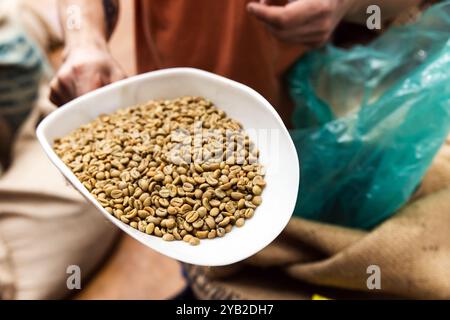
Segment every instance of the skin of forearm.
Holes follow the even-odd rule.
[[[119,5],[117,0],[58,0],[58,8],[63,31],[66,49],[88,45],[105,46],[116,24]]]
[[[409,8],[409,7],[420,4],[423,0],[354,0],[352,7],[346,16],[344,20],[357,23],[365,23],[367,18],[367,8],[372,5],[376,5],[380,7],[381,11],[381,17],[383,21],[390,19],[396,16]]]

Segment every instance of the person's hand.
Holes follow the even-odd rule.
[[[269,0],[261,0],[258,2],[249,2],[247,10],[268,26],[269,30],[278,38],[284,41],[293,43],[302,44],[309,48],[316,48],[325,44],[329,39],[338,24],[351,8],[355,0],[300,0],[292,1],[284,6],[270,5],[274,3]]]
[[[77,97],[108,84],[125,78],[125,74],[121,68],[111,55],[106,46],[82,46],[68,50],[65,56],[65,61],[50,84],[50,99],[55,105],[60,106]]]

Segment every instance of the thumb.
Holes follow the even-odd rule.
[[[279,27],[285,25],[285,16],[286,8],[281,6],[272,6],[256,2],[252,2],[247,5],[247,9],[250,13],[254,15],[259,19],[264,22],[275,27]]]
[[[259,0],[259,3],[267,5],[271,5],[284,6],[291,2],[296,0]]]
[[[97,73],[86,75],[78,79],[79,80],[75,83],[76,91],[76,97],[83,95],[97,89],[102,87],[107,84],[108,84],[108,80],[105,74],[101,72],[95,72]]]
[[[111,74],[111,82],[115,82],[127,78],[127,74],[120,68],[116,68]]]

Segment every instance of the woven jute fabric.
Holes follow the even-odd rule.
[[[332,298],[359,298],[363,299],[382,298],[444,299],[450,298],[450,228],[450,137],[437,154],[420,187],[407,204],[391,218],[373,230],[367,231],[346,228],[293,218],[284,231],[272,244],[251,258],[231,266],[210,268],[188,265],[184,266],[194,292],[199,299],[311,299],[313,295],[318,293]],[[438,1],[424,1],[420,6],[411,8],[393,21],[391,25],[399,25],[415,21],[422,11]],[[373,266],[380,271],[381,289],[368,286],[369,277],[373,274]]]
[[[315,292],[333,298],[374,298],[378,297],[391,298],[450,299],[450,226],[450,139],[441,149],[424,179],[420,188],[410,202],[391,218],[373,230],[364,231],[323,224],[296,218],[292,219],[283,233],[269,246],[248,260],[231,266],[210,268],[185,266],[194,291],[199,298],[208,299],[309,299]],[[368,289],[367,282],[371,272],[370,266],[379,267],[381,278],[381,289]]]

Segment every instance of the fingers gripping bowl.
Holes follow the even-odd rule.
[[[274,240],[284,228],[291,217],[297,196],[299,180],[299,166],[295,149],[289,135],[280,118],[271,105],[261,96],[253,90],[243,85],[219,76],[191,68],[178,68],[158,71],[133,77],[113,84],[81,97],[65,105],[44,119],[37,129],[38,138],[49,158],[68,180],[114,224],[137,240],[159,252],[181,261],[199,265],[217,266],[234,263],[253,255]],[[189,246],[181,241],[167,242],[157,237],[148,235],[119,220],[108,212],[79,180],[53,149],[54,142],[59,138],[66,136],[78,128],[87,124],[102,115],[108,115],[127,107],[146,103],[151,100],[174,99],[186,96],[199,96],[211,101],[230,118],[238,121],[259,151],[258,161],[265,170],[265,188],[261,196],[262,202],[256,209],[252,218],[248,220],[243,228],[235,228],[225,236],[204,240],[200,246]]]

